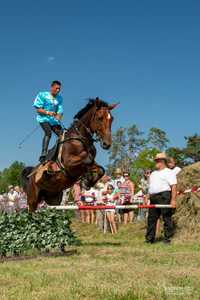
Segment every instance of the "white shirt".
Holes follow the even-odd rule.
[[[177,181],[176,176],[174,172],[168,168],[164,168],[166,169],[158,170],[154,171],[150,176],[149,181],[149,194],[155,194],[160,193],[166,191],[171,191],[171,186],[177,184]]]
[[[8,202],[10,206],[14,206],[16,199],[17,201],[18,193],[15,191],[11,192],[9,192],[8,195],[8,199],[9,201]]]
[[[113,181],[115,189],[116,188],[118,188],[118,187],[117,183],[120,182],[121,184],[124,183],[125,180],[123,176],[122,176],[118,178],[115,178]]]
[[[85,198],[85,202],[90,203],[94,201],[95,201],[95,200],[97,193],[96,189],[92,188],[89,190],[84,192]]]
[[[180,173],[182,169],[179,167],[178,166],[174,167],[173,169],[171,169],[173,173],[174,171],[174,173],[177,177],[178,173]]]

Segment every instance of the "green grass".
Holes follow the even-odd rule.
[[[68,257],[40,257],[33,259],[22,261],[13,261],[5,262],[0,264],[0,300],[39,300],[92,299],[108,300],[161,299],[200,299],[200,248],[198,242],[184,242],[175,238],[172,245],[166,246],[159,242],[153,245],[148,245],[144,244],[144,233],[145,229],[143,224],[135,224],[125,227],[121,226],[119,232],[115,237],[110,234],[104,235],[97,230],[95,226],[81,224],[74,222],[73,226],[82,242],[81,246],[75,248],[77,253]]]

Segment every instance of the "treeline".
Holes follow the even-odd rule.
[[[15,161],[7,168],[0,172],[0,193],[2,193],[7,192],[9,184],[15,186],[20,185],[20,175],[22,171],[25,166],[25,164],[21,162]]]
[[[200,161],[200,136],[196,134],[194,135],[185,137],[185,147],[181,148],[175,147],[169,147],[170,141],[165,131],[158,128],[153,127],[146,133],[142,132],[135,124],[127,128],[121,127],[113,134],[113,143],[111,148],[109,151],[109,164],[107,167],[107,172],[111,175],[114,171],[118,167],[131,173],[133,179],[137,181],[138,177],[140,177],[144,169],[150,169],[154,168],[154,161],[153,159],[158,152],[165,151],[169,156],[174,158],[179,166],[181,167],[195,162]]]

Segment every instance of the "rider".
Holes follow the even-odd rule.
[[[58,137],[63,132],[63,128],[61,122],[61,121],[63,114],[63,102],[62,98],[59,94],[59,93],[61,89],[61,82],[55,80],[51,84],[50,92],[40,92],[37,96],[35,100],[33,105],[36,109],[37,115],[37,120],[42,128],[44,132],[44,136],[42,146],[42,152],[39,160],[42,164],[46,159],[46,157],[48,152],[48,148],[52,133],[53,131]]]

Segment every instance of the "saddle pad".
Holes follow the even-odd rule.
[[[49,162],[48,162],[44,165],[40,165],[36,171],[35,180],[36,183],[38,183],[42,177],[44,172],[44,171],[48,171],[49,166]]]

